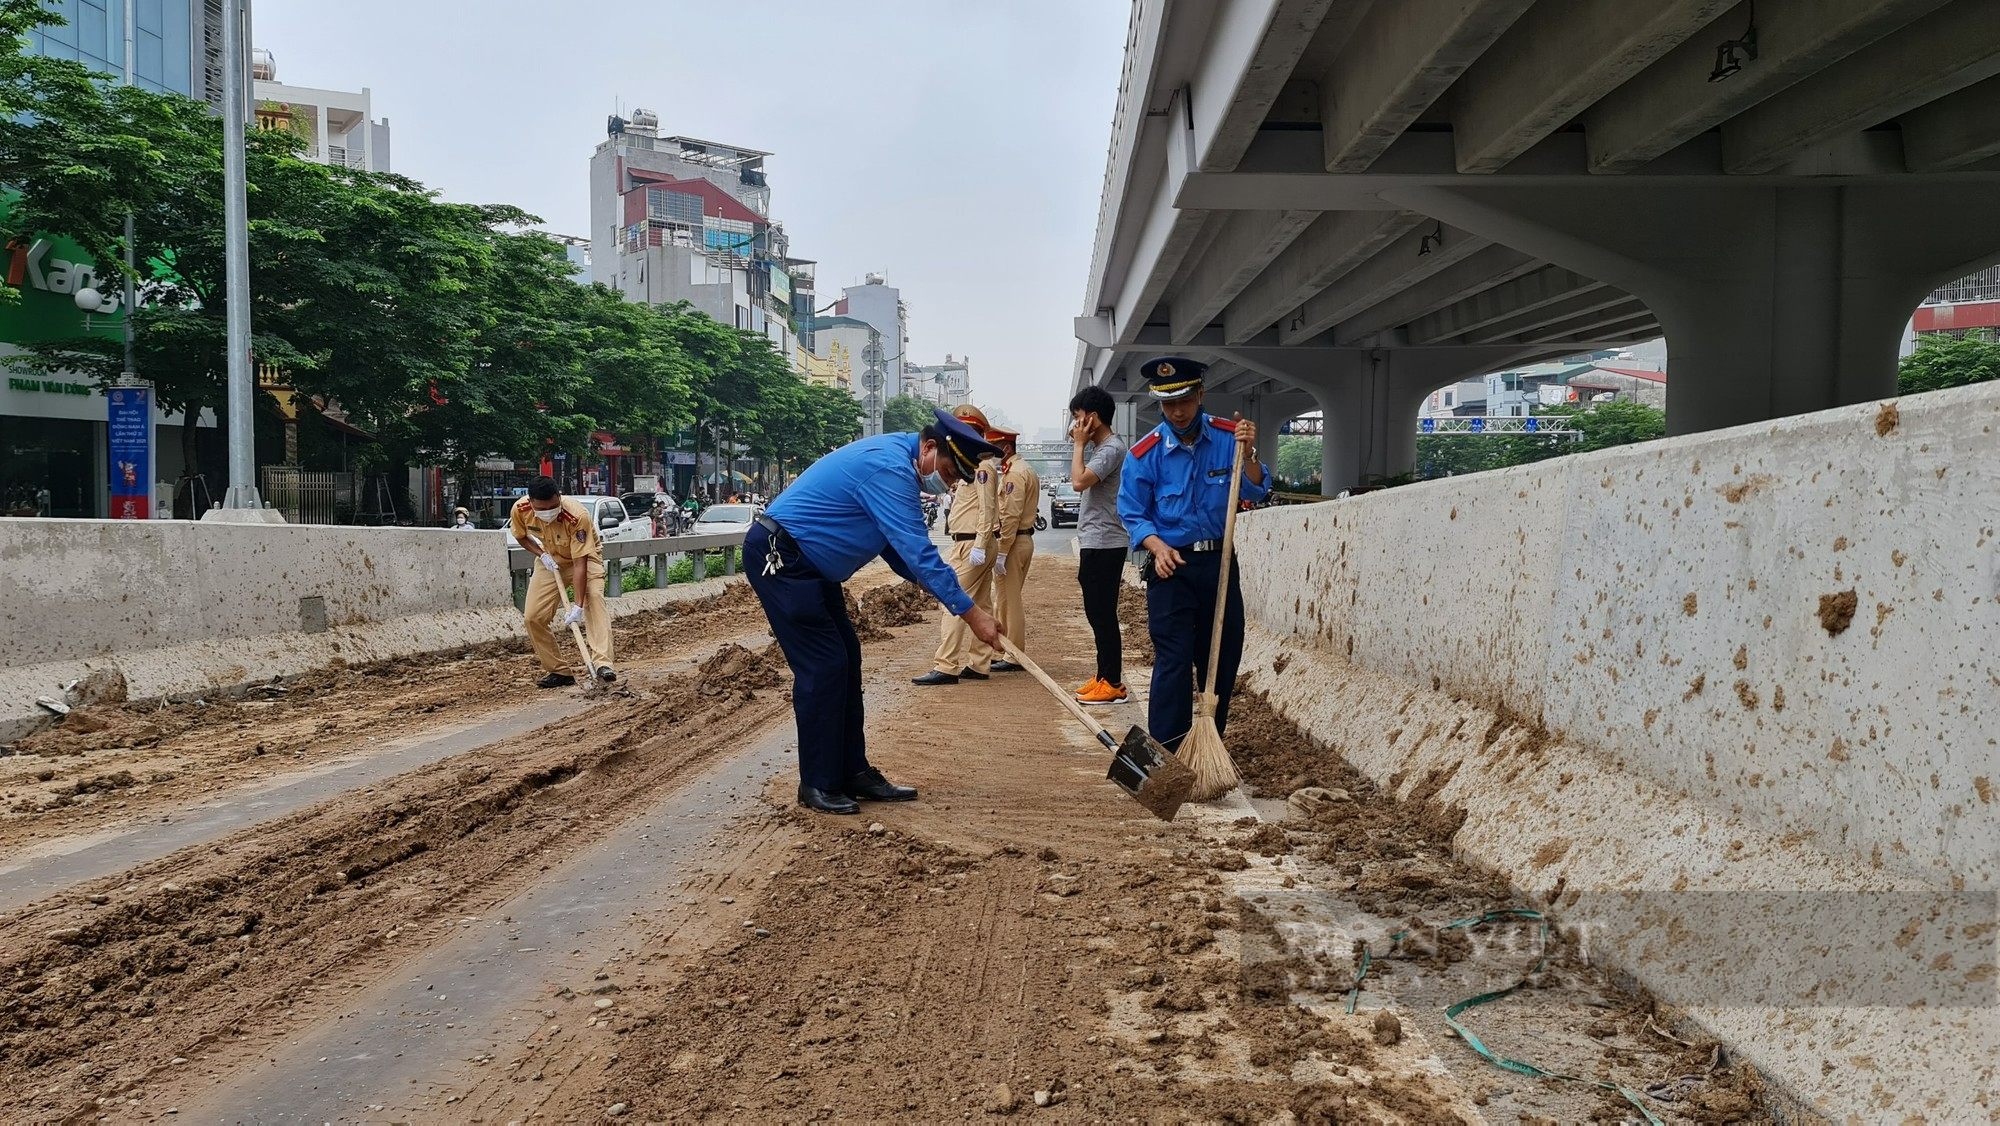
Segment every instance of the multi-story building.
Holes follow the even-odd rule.
[[[563,246],[565,255],[572,268],[571,279],[580,285],[588,285],[592,283],[591,242],[588,238],[550,233],[545,232],[549,238]]]
[[[863,435],[881,434],[889,383],[885,361],[890,349],[881,332],[867,322],[854,317],[836,314],[815,316],[812,323],[812,353],[824,361],[842,360],[848,365],[851,376],[848,388],[861,403]]]
[[[883,273],[865,274],[863,285],[844,287],[841,298],[832,309],[836,316],[853,318],[871,326],[880,334],[882,353],[878,364],[883,380],[881,391],[886,399],[904,394],[905,351],[908,340],[908,310],[897,288],[887,285]]]
[[[219,108],[222,95],[222,0],[47,0],[47,6],[66,21],[60,26],[44,25],[28,32],[27,54],[74,60],[126,82],[159,93],[175,93],[206,101]],[[253,0],[241,0],[247,22]]]
[[[107,397],[83,380],[25,375],[7,363],[20,344],[90,335],[119,338],[123,322],[113,270],[99,266],[59,232],[38,232],[11,248],[4,258],[9,283],[18,290],[18,299],[0,303],[0,402],[0,515],[103,517],[109,514]],[[222,0],[50,0],[48,7],[67,22],[31,29],[25,47],[28,54],[76,61],[115,80],[156,92],[193,97],[220,109],[223,88]],[[152,480],[160,483],[151,512],[166,516],[173,482],[181,476],[180,442],[158,442],[159,427],[182,421],[152,408]],[[198,428],[204,462],[221,465],[224,451],[211,416],[204,415]],[[107,302],[87,313],[76,304],[77,291],[86,287],[102,291]],[[0,190],[0,214],[13,198]],[[252,0],[242,0],[247,19]]]
[[[852,370],[851,359],[845,346],[837,343],[831,347],[829,355],[823,358],[813,353],[801,342],[795,349],[792,357],[794,366],[808,383],[836,388],[852,393]]]
[[[1993,266],[1947,285],[1930,295],[1916,311],[1907,331],[1903,354],[1907,355],[1914,350],[1921,337],[1935,335],[1963,336],[1977,335],[1990,340],[2000,338],[2000,266]]]
[[[764,152],[681,136],[660,136],[657,114],[636,109],[630,118],[612,117],[591,162],[591,277],[634,300],[658,304],[684,303],[725,324],[767,335],[784,355],[791,355],[814,306],[813,262],[791,257],[783,226],[772,219]]]
[[[251,61],[256,125],[265,129],[283,129],[298,135],[305,143],[304,157],[317,163],[376,172],[391,171],[390,121],[372,118],[372,92],[365,86],[358,93],[287,85],[278,80],[276,59],[269,51],[255,49]]]
[[[911,365],[905,368],[903,385],[906,393],[947,409],[970,401],[969,358],[956,358],[947,353],[944,364],[932,365]]]

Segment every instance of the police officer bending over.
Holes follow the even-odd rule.
[[[1169,749],[1176,749],[1192,725],[1194,695],[1204,684],[1213,627],[1224,528],[1234,460],[1239,443],[1247,449],[1241,499],[1256,502],[1269,495],[1268,473],[1256,456],[1254,422],[1216,418],[1202,411],[1204,364],[1180,356],[1150,360],[1140,368],[1152,398],[1160,403],[1165,422],[1132,445],[1121,472],[1117,510],[1131,537],[1151,557],[1141,571],[1147,581],[1148,624],[1156,655],[1151,682],[1148,723],[1151,734]],[[1232,560],[1216,689],[1218,730],[1224,726],[1244,638],[1244,613],[1237,568]]]
[[[897,574],[926,588],[982,642],[993,646],[1002,632],[993,615],[975,605],[929,539],[920,504],[921,494],[942,495],[998,451],[964,423],[939,410],[934,423],[919,434],[887,434],[861,439],[816,461],[758,517],[744,539],[745,568],[794,676],[793,698],[799,745],[801,804],[829,814],[858,814],[857,800],[914,801],[916,789],[892,784],[868,762],[865,751],[860,642],[846,611],[841,583],[879,554]]]
[[[561,605],[561,585],[568,582],[575,595],[566,622],[580,625],[590,652],[587,656],[601,681],[615,680],[610,613],[603,592],[606,584],[602,542],[589,513],[579,502],[563,497],[552,477],[539,476],[530,484],[527,496],[516,502],[510,512],[510,527],[516,541],[538,559],[525,597],[524,622],[537,660],[546,674],[536,685],[544,689],[575,685],[558,648],[549,623]]]

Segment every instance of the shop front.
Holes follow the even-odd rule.
[[[123,332],[120,284],[115,275],[100,277],[96,266],[74,242],[62,237],[34,236],[0,248],[0,267],[17,298],[0,304],[0,515],[99,518],[111,516],[111,450],[107,424],[115,406],[93,381],[71,373],[47,374],[26,366],[23,345],[91,337],[117,341]],[[145,493],[152,480],[150,505],[121,504],[121,510],[159,516],[170,514],[173,484],[181,475],[179,440],[160,444],[161,426],[179,424],[178,416],[166,416],[154,405],[149,427],[128,411],[120,441],[129,446],[136,425],[139,440],[150,449],[151,468],[127,464],[118,481],[122,494]],[[88,313],[78,306],[76,294],[88,288],[102,295],[97,308]],[[0,214],[4,214],[13,197],[0,192]],[[213,431],[213,417],[205,412],[199,424]]]

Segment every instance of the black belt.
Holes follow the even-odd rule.
[[[1019,536],[1032,537],[1034,533],[1034,529],[1031,526],[1030,528],[1022,529],[1016,533]]]
[[[951,540],[960,542],[974,540],[978,538],[978,534],[974,533],[951,533]]]
[[[755,524],[764,528],[769,534],[771,542],[774,547],[782,547],[788,544],[795,545],[796,541],[789,534],[775,519],[763,513],[759,513],[752,517]]]
[[[1183,546],[1175,546],[1174,550],[1183,554],[1218,552],[1221,548],[1222,544],[1219,538],[1194,542]]]

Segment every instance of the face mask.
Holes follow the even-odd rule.
[[[558,506],[557,508],[545,510],[539,509],[532,510],[536,518],[544,522],[554,521],[561,513],[562,509]]]
[[[1184,442],[1192,441],[1199,434],[1203,420],[1203,413],[1198,411],[1192,418],[1189,426],[1185,429],[1174,427],[1169,423],[1170,427],[1177,438]]]
[[[920,486],[923,492],[929,495],[944,495],[950,492],[950,488],[940,472],[935,471],[922,475],[920,479]]]

